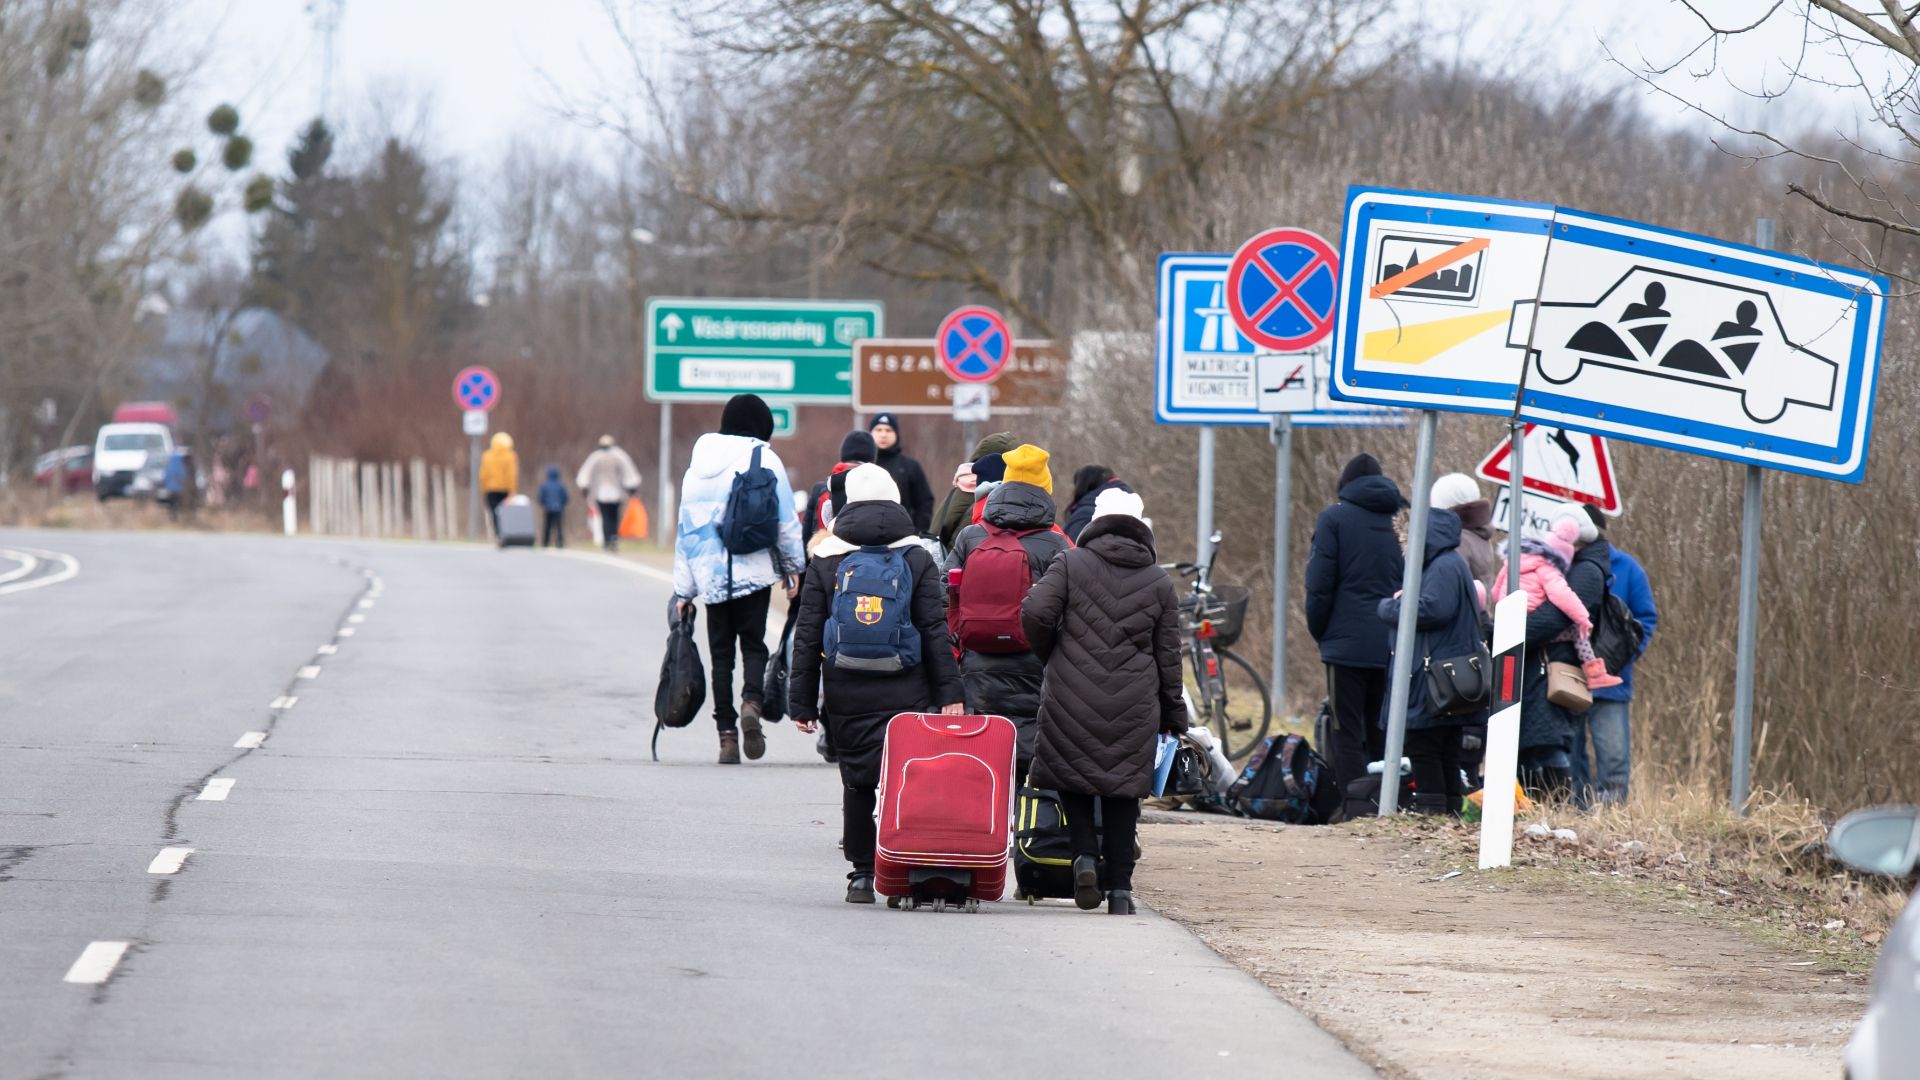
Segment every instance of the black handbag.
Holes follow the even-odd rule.
[[[783,630],[778,649],[770,656],[763,679],[762,720],[776,724],[785,717],[788,704],[791,670],[791,644],[800,606],[796,600],[791,605]]]
[[[693,721],[706,701],[706,674],[694,636],[696,609],[690,602],[684,615],[676,615],[669,606],[670,632],[656,690],[655,709],[657,722],[652,741],[652,756],[656,762],[658,739],[662,728],[683,728]]]
[[[1612,592],[1608,581],[1594,616],[1591,642],[1595,655],[1602,659],[1610,673],[1619,675],[1637,658],[1644,646],[1646,635],[1645,627],[1634,615],[1624,600]]]
[[[1424,667],[1425,684],[1430,715],[1444,717],[1472,715],[1489,708],[1492,698],[1492,657],[1486,645],[1478,645],[1474,653],[1437,660],[1430,656],[1425,658]],[[1481,619],[1479,603],[1469,581],[1464,600],[1475,613],[1476,621]]]
[[[1199,748],[1182,740],[1173,751],[1173,759],[1161,796],[1192,796],[1204,794],[1211,790],[1209,782],[1210,763]]]

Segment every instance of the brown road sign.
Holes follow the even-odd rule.
[[[857,412],[891,411],[911,414],[950,415],[955,384],[941,368],[933,339],[878,339],[861,339],[854,345],[852,403]],[[1066,358],[1047,340],[1016,340],[1014,359],[990,386],[992,412],[997,415],[1022,415],[1056,407],[1062,402],[1066,386]]]

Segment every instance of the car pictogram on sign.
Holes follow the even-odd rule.
[[[1515,303],[1507,347],[1527,349],[1541,377],[1554,384],[1572,383],[1588,364],[1740,394],[1743,411],[1758,424],[1778,421],[1791,403],[1825,411],[1834,407],[1838,365],[1790,341],[1768,292],[1637,265],[1591,302],[1541,301],[1535,326],[1532,300]]]

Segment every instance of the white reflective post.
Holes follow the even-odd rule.
[[[1521,668],[1527,613],[1526,592],[1516,589],[1509,592],[1495,607],[1493,643],[1496,703],[1504,698],[1507,704],[1489,717],[1484,747],[1481,831],[1478,864],[1480,870],[1511,865],[1513,828],[1516,805],[1517,765],[1522,699],[1520,688],[1524,675]],[[1502,679],[1511,680],[1510,686],[1502,687]]]

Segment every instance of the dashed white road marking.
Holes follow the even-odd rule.
[[[328,644],[318,647],[317,651],[318,655],[329,656],[337,654],[338,650],[338,646],[333,644]]]
[[[244,733],[233,745],[234,748],[243,749],[254,749],[262,746],[267,736],[265,732],[249,731]]]
[[[348,623],[359,624],[366,622],[366,616],[362,614],[356,614],[349,616]]]
[[[362,609],[370,609],[375,606],[375,602],[372,598],[360,600],[357,606]]]
[[[170,875],[178,872],[195,849],[191,847],[177,846],[169,846],[161,850],[150,863],[146,871],[150,874]]]
[[[273,700],[270,705],[271,709],[278,711],[288,710],[294,707],[298,699],[294,696],[282,696]]]
[[[26,551],[7,549],[4,554],[14,557],[24,556],[35,560],[32,569],[37,569],[40,562],[57,562],[61,564],[61,569],[51,574],[23,581],[15,579],[10,583],[0,585],[0,596],[44,587],[64,582],[78,575],[80,568],[78,560],[69,555],[38,550]]]
[[[85,947],[64,977],[63,982],[79,984],[101,984],[108,980],[130,946],[127,941],[94,941]]]
[[[355,634],[355,630],[351,628],[342,628],[336,631],[337,637],[350,637]]]
[[[308,665],[300,668],[297,673],[298,679],[308,680],[317,679],[321,673],[321,667],[317,665]]]
[[[208,780],[201,793],[196,797],[196,801],[226,801],[236,781],[231,778],[216,777]]]

